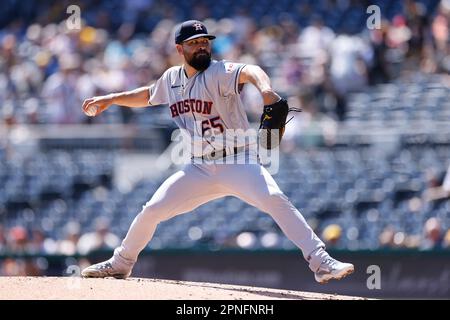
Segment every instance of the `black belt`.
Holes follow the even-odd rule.
[[[231,151],[231,152],[225,148],[221,150],[215,150],[212,152],[206,155],[202,155],[201,158],[204,160],[215,160],[223,158],[229,155],[236,154],[241,151],[245,150],[245,147],[234,147]]]

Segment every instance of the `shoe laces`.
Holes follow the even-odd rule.
[[[106,263],[101,263],[98,267],[98,269],[102,270],[111,269],[112,269],[112,264],[109,262],[104,262]]]
[[[330,257],[326,258],[322,263],[322,265],[325,265],[331,267],[329,268],[333,268],[337,263],[338,262],[334,259]]]

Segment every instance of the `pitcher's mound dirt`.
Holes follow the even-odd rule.
[[[0,277],[0,300],[9,299],[16,299],[20,300],[29,299],[69,299],[108,299],[183,300],[195,299],[202,300],[261,300],[266,299],[331,300],[339,300],[346,299],[355,300],[364,298],[338,295],[275,289],[208,283],[136,278],[130,278],[126,280],[117,280],[112,278],[100,279],[87,279],[75,277]]]

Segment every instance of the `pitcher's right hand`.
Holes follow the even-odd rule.
[[[98,96],[87,99],[83,102],[82,109],[85,115],[90,116],[96,116],[106,110],[109,106],[113,104],[112,98],[109,96]]]

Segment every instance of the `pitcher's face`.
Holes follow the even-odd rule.
[[[177,45],[178,52],[184,56],[186,63],[195,69],[199,71],[206,70],[209,66],[211,62],[211,44],[209,39],[204,37],[194,39],[183,42],[181,45]]]

